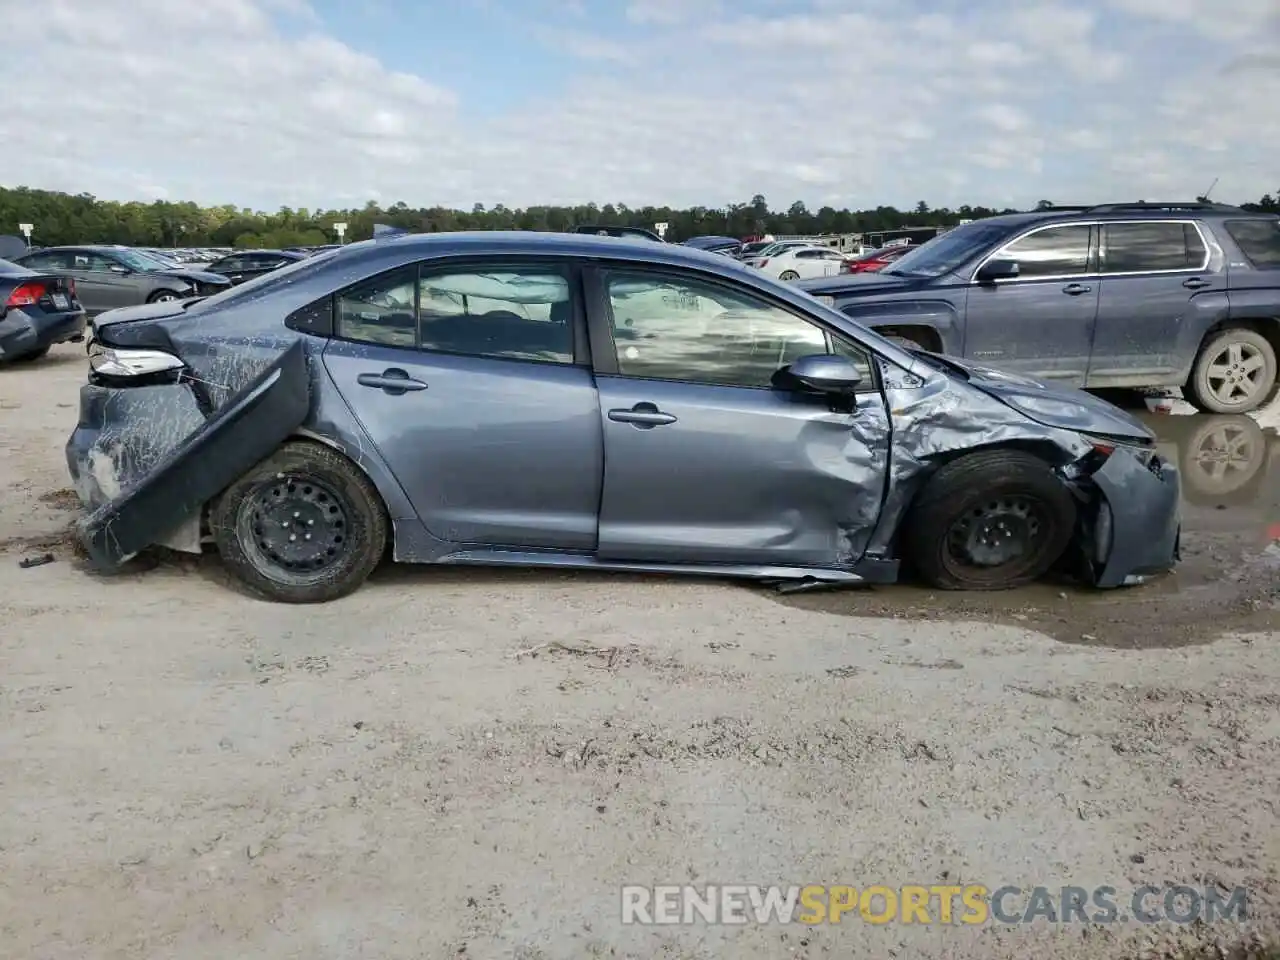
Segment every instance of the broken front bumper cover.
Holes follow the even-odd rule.
[[[79,438],[79,429],[68,445],[68,461],[82,499],[92,507],[105,494],[115,493],[77,524],[77,534],[93,565],[103,570],[117,567],[145,548],[162,541],[198,514],[202,506],[279,447],[304,421],[310,409],[310,383],[304,344],[299,340],[217,411],[142,472],[124,460],[121,447],[102,447],[100,438]],[[93,467],[93,457],[107,458],[121,479],[119,492],[103,489]]]
[[[1120,446],[1083,482],[1076,482],[1075,487],[1094,508],[1082,514],[1082,528],[1078,538],[1084,554],[1083,571],[1086,579],[1098,588],[1112,588],[1140,583],[1146,576],[1170,570],[1180,558],[1180,524],[1181,479],[1177,468],[1153,455],[1147,461],[1140,451]]]

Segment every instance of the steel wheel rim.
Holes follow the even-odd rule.
[[[1266,361],[1261,349],[1253,344],[1241,341],[1225,344],[1214,356],[1207,367],[1205,377],[1210,394],[1220,403],[1231,406],[1241,405],[1255,398],[1264,388],[1263,377],[1265,373]]]
[[[255,567],[266,576],[283,584],[300,585],[318,582],[342,565],[347,556],[350,530],[349,504],[328,484],[310,476],[281,475],[253,488],[243,499],[237,511],[236,530],[241,547]]]
[[[1044,505],[1036,498],[1018,494],[991,497],[970,508],[950,524],[944,538],[944,552],[948,565],[956,565],[968,571],[990,574],[1016,566],[1034,555],[1044,533],[1052,528]]]

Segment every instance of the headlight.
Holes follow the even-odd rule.
[[[108,377],[141,377],[181,369],[185,364],[176,356],[160,350],[107,347],[94,340],[88,347],[90,366],[94,373]]]

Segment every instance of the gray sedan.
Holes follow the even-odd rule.
[[[95,314],[119,307],[212,295],[230,287],[232,282],[222,275],[189,269],[169,263],[132,248],[107,246],[41,248],[14,261],[30,269],[75,280],[78,297],[88,313]]]
[[[354,591],[388,552],[406,562],[648,571],[741,577],[796,586],[889,582],[905,570],[941,589],[995,589],[1021,585],[1055,570],[1104,588],[1133,583],[1176,562],[1179,532],[1179,472],[1157,454],[1152,433],[1132,416],[1088,394],[893,344],[800,291],[731,260],[678,245],[585,236],[499,232],[391,237],[319,254],[203,301],[112,310],[96,322],[78,425],[66,447],[70,473],[89,514],[79,532],[93,562],[111,568],[154,543],[199,553],[210,542],[247,586],[273,600],[314,603]]]

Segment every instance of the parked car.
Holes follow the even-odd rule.
[[[6,260],[0,260],[0,364],[32,360],[45,355],[55,343],[83,339],[86,321],[85,312],[78,299],[74,279],[34,271]]]
[[[208,265],[207,270],[227,277],[234,286],[271,271],[306,258],[307,254],[288,250],[246,250],[216,260]]]
[[[697,236],[684,241],[684,245],[699,249],[724,255],[736,257],[743,248],[743,243],[733,238],[721,236]]]
[[[992,217],[960,226],[926,243],[879,272],[804,282],[804,288],[847,316],[903,342],[1078,387],[1179,387],[1201,411],[1240,414],[1260,407],[1276,394],[1280,327],[1280,217],[1212,203],[1128,203]]]
[[[775,242],[770,240],[764,240],[762,241],[755,241],[745,242],[737,255],[738,259],[745,260],[761,254],[761,253]]]
[[[89,513],[78,532],[92,562],[109,569],[155,542],[196,553],[212,541],[231,570],[260,595],[286,602],[324,601],[355,590],[385,554],[408,562],[681,572],[808,584],[892,582],[906,561],[931,585],[954,589],[1008,588],[1062,567],[1103,588],[1121,585],[1174,563],[1178,533],[1179,473],[1155,454],[1152,432],[1124,411],[1087,394],[899,347],[798,290],[726,258],[674,244],[516,231],[406,236],[360,242],[292,264],[206,300],[115,309],[95,322],[78,424],[66,447],[70,474]]]
[[[579,225],[574,228],[574,233],[607,236],[618,238],[641,239],[657,242],[665,242],[659,234],[643,228],[622,226],[590,225]]]
[[[853,273],[876,272],[901,258],[905,254],[917,248],[918,245],[902,244],[896,244],[877,249],[848,259],[848,269],[842,272]]]
[[[78,297],[87,312],[91,315],[122,306],[178,300],[196,296],[208,296],[230,288],[231,282],[221,275],[168,265],[131,248],[104,246],[45,247],[18,259],[21,265],[48,274],[75,280]]]
[[[847,270],[847,259],[837,251],[830,248],[818,246],[800,246],[785,248],[771,255],[747,261],[750,265],[784,281],[835,276]]]

